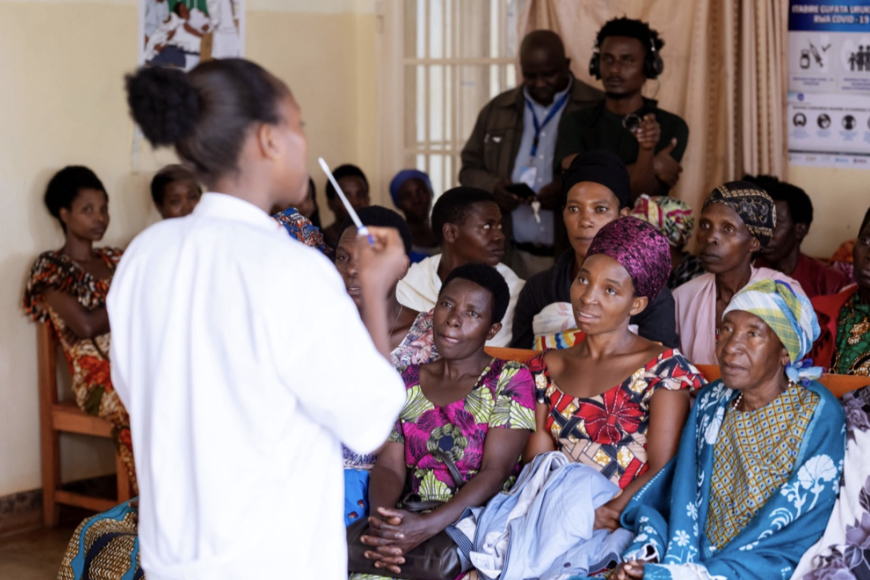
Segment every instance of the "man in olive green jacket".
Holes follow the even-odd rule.
[[[526,278],[553,265],[556,228],[564,227],[560,216],[555,213],[560,209],[561,185],[554,155],[559,130],[565,113],[591,106],[603,99],[603,93],[573,77],[562,41],[555,32],[537,29],[523,39],[520,51],[523,84],[492,99],[481,111],[473,131],[461,154],[462,166],[458,179],[462,185],[480,188],[493,193],[505,217],[506,237],[511,241],[505,261],[522,277]],[[531,190],[526,197],[514,184],[527,184]]]

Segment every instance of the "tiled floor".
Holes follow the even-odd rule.
[[[6,537],[0,539],[0,579],[7,580],[56,580],[60,563],[68,543],[77,525],[71,524],[63,524],[54,529],[42,529]]]

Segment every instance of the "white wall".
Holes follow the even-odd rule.
[[[42,251],[62,246],[62,233],[43,206],[42,195],[52,173],[66,164],[86,164],[96,171],[108,189],[112,221],[104,243],[125,246],[134,235],[157,219],[146,188],[152,172],[174,158],[170,151],[153,152],[144,143],[139,152],[140,173],[132,172],[131,149],[133,126],[126,109],[121,78],[136,67],[137,3],[133,0],[92,0],[20,1],[0,0],[0,219],[0,423],[0,496],[40,487],[35,325],[24,316],[21,306],[23,287],[32,261]],[[373,199],[385,199],[380,188],[384,180],[374,172],[378,164],[375,143],[376,76],[374,3],[367,0],[248,0],[247,56],[274,72],[289,84],[302,107],[312,160],[323,154],[333,165],[353,161],[372,173]],[[113,471],[111,443],[82,441],[65,449],[65,478],[74,479]],[[311,168],[323,199],[323,178],[313,162]],[[329,223],[329,212],[323,207],[324,220]]]

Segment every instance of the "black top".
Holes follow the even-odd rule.
[[[565,252],[552,268],[531,277],[526,283],[519,297],[514,314],[511,346],[515,348],[534,348],[533,318],[547,306],[557,302],[570,302],[570,290],[573,280],[571,275],[575,262],[575,255],[573,251]],[[659,342],[670,349],[679,347],[680,340],[675,328],[675,301],[670,291],[666,286],[661,292],[640,314],[631,317],[630,323],[638,326],[639,335],[652,341]]]
[[[623,116],[614,114],[606,108],[605,102],[570,113],[565,113],[560,124],[555,156],[557,164],[567,156],[577,153],[599,149],[613,152],[627,165],[635,164],[639,150],[639,145],[634,135],[623,126]],[[677,139],[677,144],[671,155],[677,162],[681,161],[688,142],[689,130],[684,120],[677,115],[658,108],[656,100],[644,99],[644,105],[633,113],[641,117],[650,113],[654,114],[660,126],[661,136],[655,148],[656,154],[667,146],[673,137]]]

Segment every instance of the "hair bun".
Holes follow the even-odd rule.
[[[196,89],[191,83],[186,73],[178,69],[159,67],[142,67],[135,73],[125,77],[128,103],[132,117],[152,145],[172,145],[193,131],[200,113],[199,101]]]

